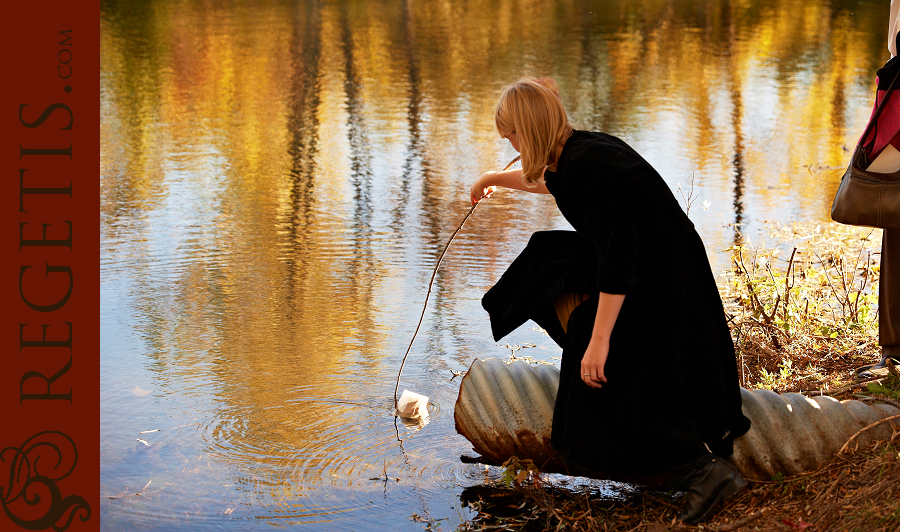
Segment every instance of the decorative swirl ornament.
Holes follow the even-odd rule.
[[[568,472],[563,459],[551,448],[550,439],[553,410],[559,381],[559,371],[554,367],[545,365],[531,366],[523,362],[505,363],[498,358],[474,361],[461,383],[454,414],[457,431],[469,440],[484,462],[499,464],[514,455],[521,459],[530,459],[546,472]],[[747,479],[769,480],[777,474],[792,475],[815,469],[831,460],[848,440],[861,429],[886,418],[900,414],[900,409],[884,404],[869,405],[854,400],[842,401],[826,396],[810,398],[797,394],[779,394],[766,390],[749,391],[741,388],[742,410],[752,423],[749,432],[735,441],[733,454],[729,459]],[[860,445],[891,438],[894,430],[900,430],[900,420],[890,420],[863,432],[857,439]]]
[[[63,497],[57,483],[73,471],[77,463],[78,455],[74,441],[64,433],[56,431],[44,431],[32,436],[19,447],[7,447],[0,451],[0,463],[8,464],[9,470],[8,483],[4,486],[0,485],[0,504],[10,520],[23,530],[43,530],[51,527],[58,532],[68,529],[76,515],[83,522],[87,522],[91,515],[91,508],[85,499],[74,494]]]

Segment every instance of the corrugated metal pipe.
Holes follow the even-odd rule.
[[[559,379],[559,370],[549,365],[532,366],[523,362],[505,363],[498,358],[474,361],[461,383],[454,414],[457,431],[469,440],[485,462],[499,464],[514,455],[521,459],[532,459],[543,471],[570,473],[561,457],[552,448],[550,442],[552,416]],[[729,459],[747,479],[769,480],[777,474],[792,475],[815,469],[831,460],[848,440],[861,429],[882,419],[900,414],[900,409],[886,404],[867,404],[853,400],[840,401],[828,396],[808,397],[793,393],[778,394],[767,390],[742,390],[743,412],[752,422],[750,432],[735,440],[734,453]],[[900,419],[885,422],[862,433],[856,439],[859,445],[865,446],[876,440],[888,440],[900,426]]]

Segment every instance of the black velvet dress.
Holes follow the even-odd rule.
[[[748,431],[751,422],[742,414],[735,353],[717,288],[702,241],[663,179],[641,156],[620,139],[601,133],[575,131],[565,144],[556,172],[547,171],[544,179],[560,210],[576,231],[548,231],[535,233],[522,253],[483,298],[483,307],[489,312],[495,341],[532,318],[563,348],[560,384],[553,417],[552,442],[572,469],[620,478],[661,475],[710,451],[725,458],[732,454],[732,440]],[[605,374],[609,382],[600,389],[589,388],[581,379],[580,361],[590,340],[599,292],[626,295],[612,333]],[[556,297],[568,291],[592,295],[572,312],[564,333],[553,306]]]

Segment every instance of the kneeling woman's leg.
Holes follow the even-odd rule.
[[[568,324],[568,320],[575,308],[589,298],[590,294],[576,293],[564,293],[556,298],[554,305],[557,317],[564,333],[567,332]]]

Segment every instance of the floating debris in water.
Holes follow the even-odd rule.
[[[402,418],[417,419],[427,415],[428,397],[420,394],[404,390],[397,403],[396,414]]]

